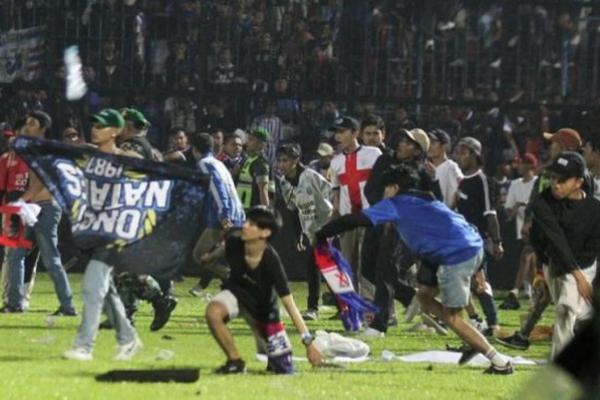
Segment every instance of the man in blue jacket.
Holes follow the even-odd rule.
[[[470,279],[481,263],[483,256],[483,241],[475,229],[459,214],[452,211],[443,203],[432,198],[431,194],[414,190],[419,184],[419,178],[415,168],[405,165],[391,167],[383,176],[384,189],[384,199],[359,213],[346,215],[325,225],[317,234],[317,239],[322,242],[327,238],[360,226],[368,227],[386,223],[391,223],[407,246],[416,256],[424,260],[426,264],[439,265],[437,272],[438,287],[423,287],[418,294],[423,309],[441,318],[459,337],[476,351],[485,355],[490,360],[491,366],[484,372],[492,374],[510,374],[514,372],[511,362],[495,350],[483,335],[462,318],[461,311],[468,303],[470,292]],[[440,293],[441,303],[435,298]]]

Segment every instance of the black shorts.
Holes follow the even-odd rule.
[[[427,262],[422,260],[420,264],[419,269],[417,273],[417,283],[429,287],[438,287],[437,272],[440,264],[435,264]]]

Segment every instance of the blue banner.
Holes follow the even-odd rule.
[[[150,274],[160,277],[171,276],[186,257],[197,236],[201,222],[202,206],[208,178],[198,171],[166,164],[103,153],[94,149],[68,145],[58,142],[21,136],[12,143],[15,150],[38,176],[51,193],[69,219],[74,240],[77,246],[91,255],[114,266],[117,271],[127,271],[138,274]]]

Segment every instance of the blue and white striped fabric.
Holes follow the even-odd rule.
[[[213,228],[220,227],[220,221],[226,219],[230,220],[235,227],[241,227],[245,219],[245,215],[243,206],[238,196],[235,184],[229,171],[223,163],[217,159],[210,153],[201,159],[198,163],[199,169],[210,177],[209,190],[207,197],[208,205],[206,219],[207,227]]]

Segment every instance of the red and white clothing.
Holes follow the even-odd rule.
[[[5,193],[5,195],[11,193],[18,192],[22,193],[26,191],[29,177],[29,168],[27,164],[12,151],[8,151],[0,156],[0,191]],[[4,203],[6,199],[2,199],[2,203]]]
[[[379,148],[370,146],[361,146],[355,151],[348,154],[338,154],[332,160],[330,164],[332,184],[333,189],[339,189],[339,211],[341,215],[360,212],[361,210],[369,207],[369,204],[364,194],[364,187],[371,173],[374,164],[377,159],[382,153]]]

